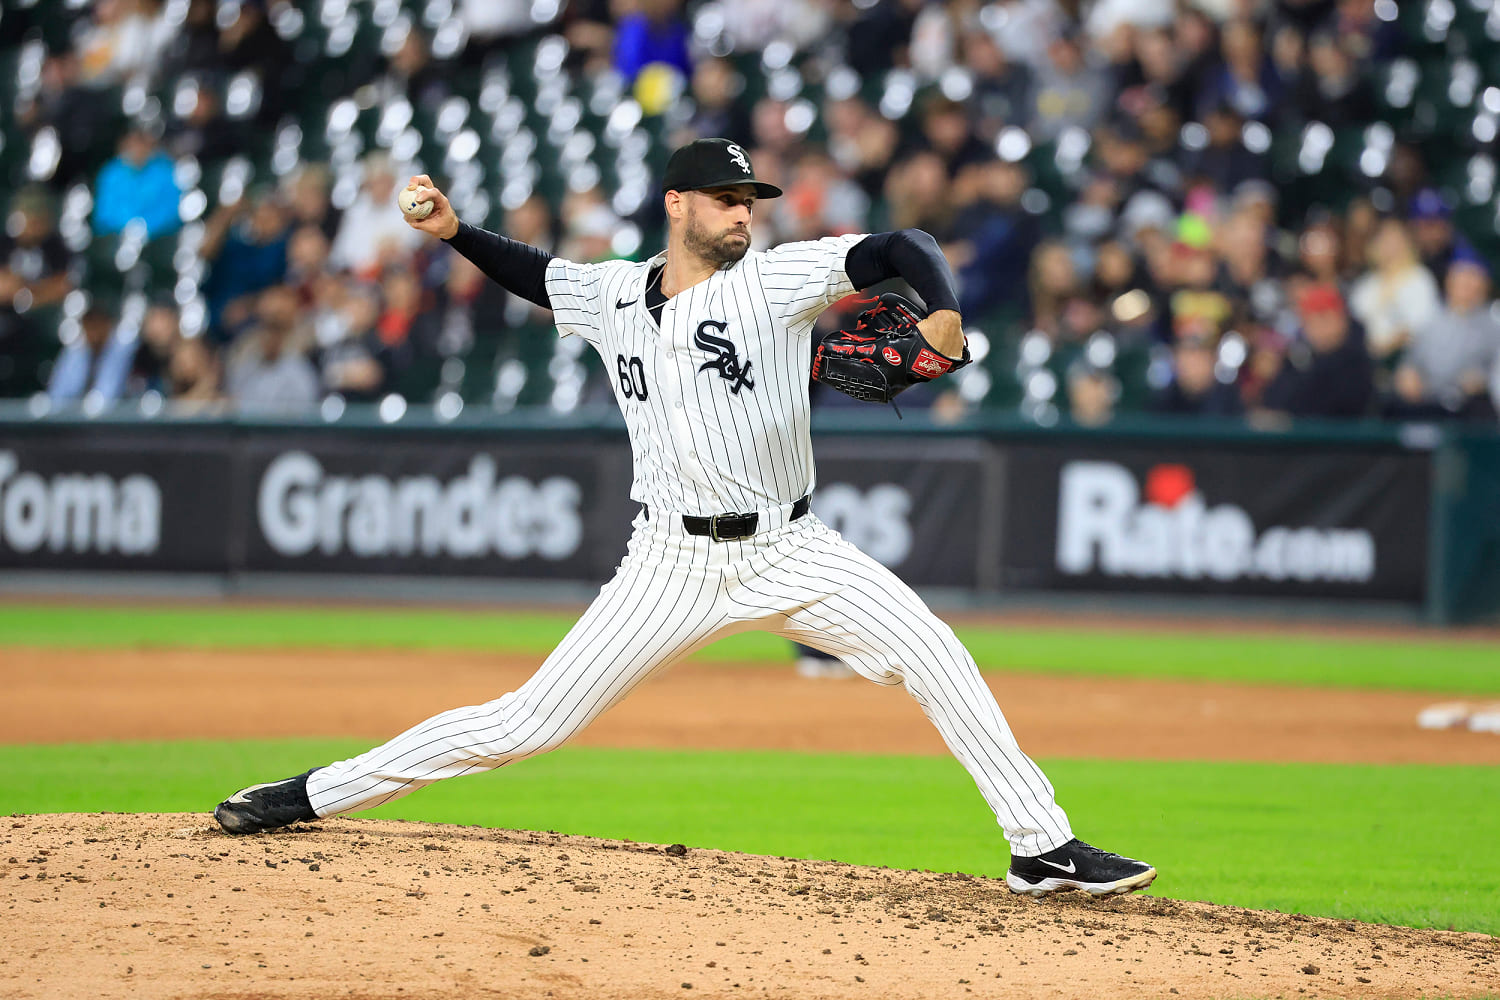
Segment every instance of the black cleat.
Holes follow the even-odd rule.
[[[1143,889],[1150,885],[1158,873],[1150,865],[1096,848],[1075,838],[1060,847],[1036,857],[1012,856],[1006,882],[1013,892],[1038,897],[1058,891],[1077,889],[1096,895],[1121,894]]]
[[[245,788],[219,804],[214,811],[214,817],[226,832],[232,834],[247,834],[284,827],[299,822],[308,822],[318,818],[310,803],[307,791],[307,778],[316,768],[300,775],[274,782],[255,785]]]

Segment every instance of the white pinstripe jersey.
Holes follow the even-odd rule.
[[[846,254],[865,236],[853,235],[783,245],[764,252],[754,251],[666,301],[659,326],[646,307],[645,287],[651,266],[664,259],[664,254],[643,262],[580,264],[556,258],[549,262],[544,280],[559,333],[582,335],[598,351],[612,377],[615,395],[626,421],[634,458],[632,498],[657,510],[699,515],[756,510],[793,502],[811,491],[815,483],[809,404],[810,332],[821,310],[854,290],[845,269]]]

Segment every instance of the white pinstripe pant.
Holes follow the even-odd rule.
[[[307,784],[312,804],[321,817],[372,808],[438,780],[487,770],[560,746],[652,674],[726,634],[749,629],[763,629],[838,655],[863,677],[883,685],[904,684],[975,781],[1017,855],[1041,854],[1072,839],[1069,823],[1042,772],[1021,750],[965,647],[906,584],[811,515],[740,540],[721,542],[686,534],[676,516],[637,517],[627,554],[615,575],[533,677],[515,691],[490,702],[441,713],[363,755],[314,771]]]

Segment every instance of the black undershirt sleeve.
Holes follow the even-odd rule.
[[[942,310],[958,310],[958,302],[951,271],[935,239],[926,232],[916,229],[904,230],[870,235],[849,250],[846,257],[845,270],[856,289],[865,289],[888,279],[898,277],[905,280],[919,296],[930,313]]]
[[[546,269],[553,255],[533,246],[461,222],[458,232],[447,241],[455,250],[475,264],[484,273],[507,290],[543,308],[552,308],[545,284]]]

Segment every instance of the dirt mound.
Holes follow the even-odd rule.
[[[0,997],[310,998],[362,997],[650,998],[776,996],[832,998],[1033,997],[1311,997],[1472,996],[1500,991],[1500,940],[1481,935],[1423,931],[1138,897],[1097,900],[1075,895],[1039,901],[1011,895],[997,880],[541,834],[386,821],[333,820],[273,835],[235,838],[218,833],[205,815],[105,815],[12,816],[0,840]]]

